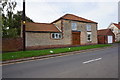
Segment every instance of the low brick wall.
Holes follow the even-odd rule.
[[[72,47],[82,46],[91,45],[96,45],[96,43],[92,43],[90,44],[77,45],[52,45],[40,46],[31,46],[27,47],[27,50],[39,50],[46,49],[59,48]]]
[[[22,50],[23,45],[22,47],[23,44],[22,43],[22,38],[3,38],[2,41],[2,52],[14,51],[18,51]]]
[[[46,49],[57,48],[68,47],[73,45],[47,45],[45,46],[31,46],[27,47],[27,50],[37,50]]]
[[[17,51],[21,51],[23,47],[22,38],[3,38],[2,41],[2,51],[4,52]],[[26,47],[26,50],[39,50],[46,49],[57,48],[70,47],[80,46],[87,45],[93,45],[97,43],[90,43],[88,44],[74,45],[52,45],[38,46],[30,46]]]

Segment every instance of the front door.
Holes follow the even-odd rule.
[[[113,36],[108,36],[108,43],[113,43]]]
[[[72,44],[75,45],[80,45],[80,32],[72,32]]]

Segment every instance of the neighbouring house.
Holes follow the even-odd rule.
[[[99,43],[97,41],[97,22],[92,21],[72,14],[67,14],[63,16],[56,20],[51,23],[26,23],[26,45],[27,47],[32,46],[51,46],[58,45],[56,46],[63,45],[84,45],[91,44],[95,44]]]
[[[115,35],[115,39],[116,43],[118,41],[120,41],[120,21],[117,25],[117,23],[111,23],[109,27],[108,28],[109,30],[110,28]]]
[[[98,35],[97,33],[98,37],[98,44],[105,44],[114,43],[115,41],[115,36],[113,32],[112,33],[111,29],[101,29],[103,30],[98,30]]]

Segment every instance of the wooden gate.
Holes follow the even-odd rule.
[[[80,32],[72,32],[72,44],[75,45],[80,45]]]

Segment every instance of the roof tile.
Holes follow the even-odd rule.
[[[120,24],[112,23],[119,29],[120,29]]]
[[[49,32],[60,32],[56,27],[54,24],[46,23],[33,23],[27,22],[26,25],[26,31],[36,31]]]
[[[97,31],[97,35],[107,35],[108,31],[111,31],[111,29],[102,29]]]
[[[53,22],[51,23],[53,23],[61,19],[65,19],[72,20],[85,22],[92,23],[98,23],[93,21],[77,16],[72,14],[65,14],[65,15],[61,17]]]

